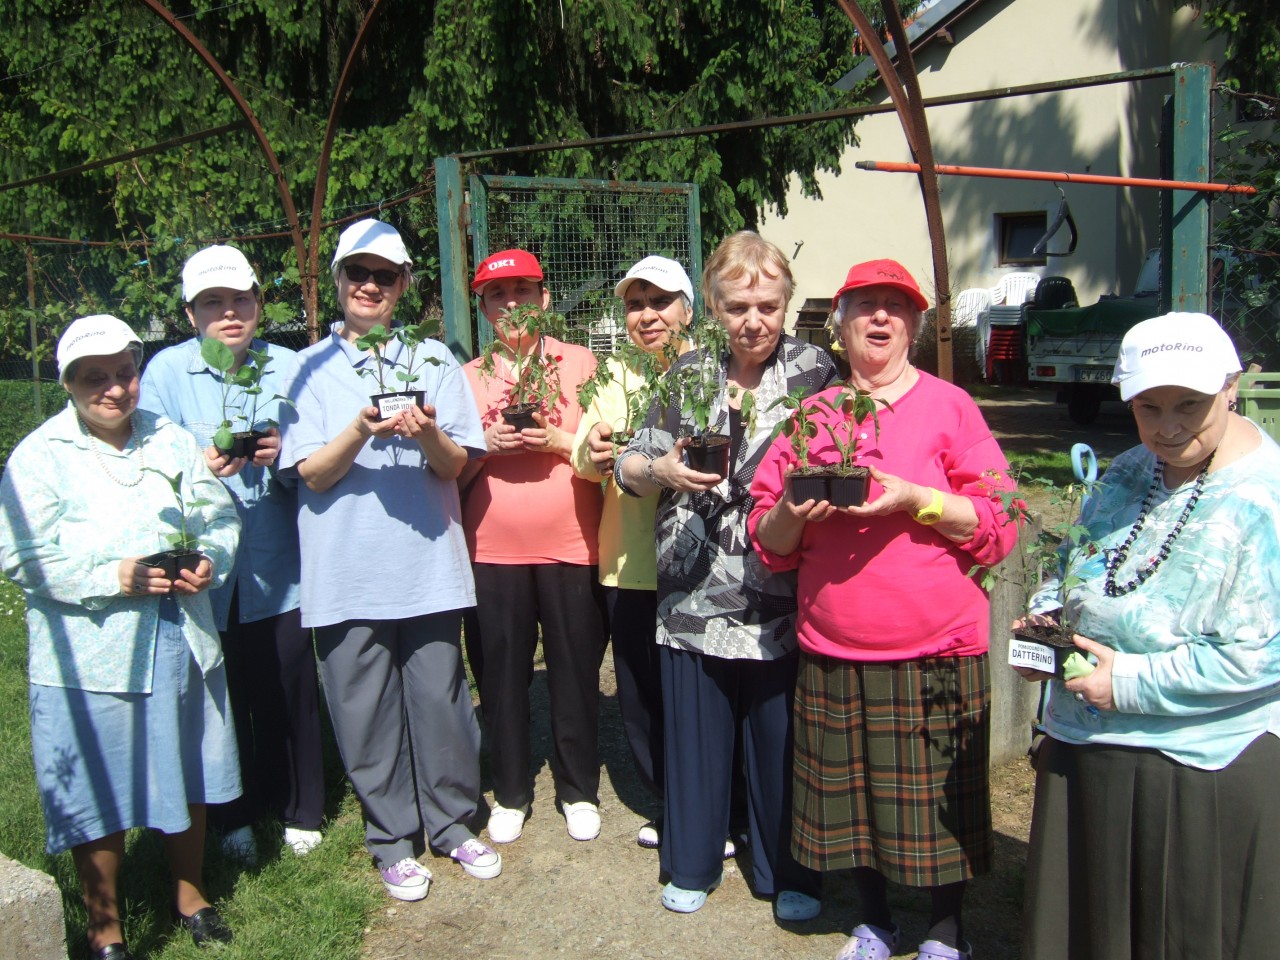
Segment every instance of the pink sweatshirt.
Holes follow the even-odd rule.
[[[863,519],[839,515],[806,526],[798,549],[784,556],[763,549],[756,538],[757,523],[782,495],[785,471],[798,461],[787,437],[777,437],[756,473],[750,490],[756,502],[748,521],[748,530],[763,562],[772,570],[798,570],[798,636],[801,647],[810,652],[848,660],[885,662],[925,657],[978,655],[989,649],[989,600],[977,581],[966,574],[973,565],[994,566],[1014,548],[1019,530],[1003,511],[998,492],[1012,488],[1007,462],[976,405],[964,391],[922,372],[917,383],[888,410],[881,408],[879,441],[870,417],[861,425],[858,462],[910,481],[969,497],[977,510],[978,527],[970,543],[956,544],[903,512]],[[823,429],[810,445],[809,461],[813,465],[839,461],[838,451]],[[882,488],[872,481],[868,501],[880,495]],[[832,420],[834,415],[825,411],[818,419]]]

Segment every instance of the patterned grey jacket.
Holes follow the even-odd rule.
[[[755,421],[724,481],[712,491],[696,493],[663,491],[657,508],[656,521],[658,617],[657,642],[690,652],[730,659],[772,660],[796,650],[794,573],[772,574],[757,557],[747,532],[747,519],[754,502],[749,493],[754,473],[769,443],[771,431],[784,414],[782,407],[770,408],[774,401],[800,386],[816,392],[830,385],[838,376],[833,360],[825,351],[783,335],[755,392]],[[662,456],[672,448],[677,437],[695,432],[674,404],[664,408],[655,406],[619,461],[629,455]],[[713,409],[713,429],[728,433],[728,401],[723,385]],[[688,353],[675,362],[677,366],[696,361],[696,354]],[[724,385],[727,356],[720,367]]]

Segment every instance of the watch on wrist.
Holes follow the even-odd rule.
[[[914,515],[915,521],[925,526],[936,524],[942,517],[945,501],[943,492],[935,488],[931,492],[931,501]]]

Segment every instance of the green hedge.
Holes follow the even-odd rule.
[[[60,385],[53,383],[41,384],[42,416],[38,417],[35,411],[35,387],[31,381],[0,381],[0,473],[14,447],[44,420],[62,410],[67,402],[67,395]]]

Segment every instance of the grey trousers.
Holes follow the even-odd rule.
[[[461,610],[399,620],[377,621],[353,620],[315,629],[316,647],[326,697],[344,767],[362,805],[366,824],[366,848],[382,868],[422,852],[422,833],[433,850],[446,854],[474,836],[472,825],[481,795],[479,765],[480,732],[466,682],[460,647]]]

